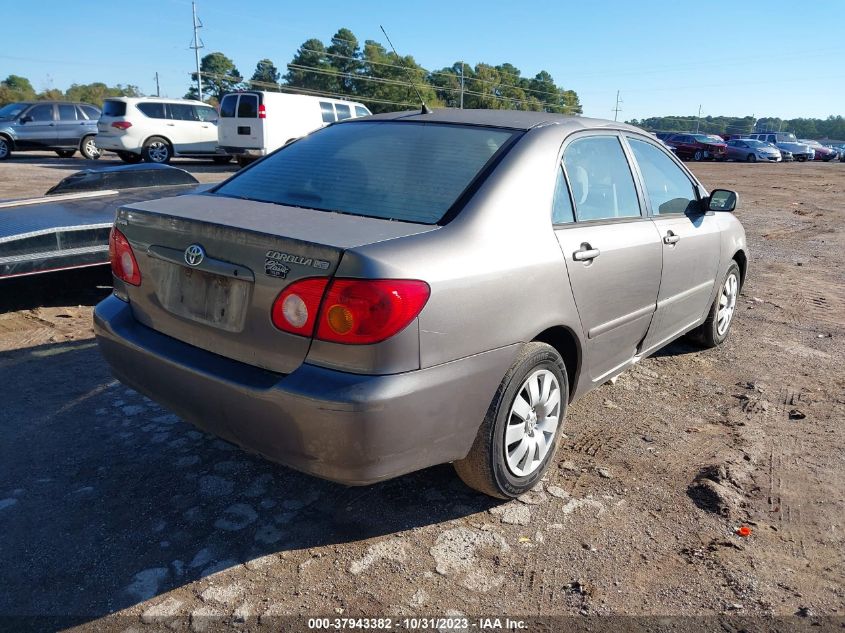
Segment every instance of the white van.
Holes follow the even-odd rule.
[[[224,96],[220,104],[220,117],[218,127],[219,152],[236,156],[240,164],[267,154],[287,143],[335,121],[372,115],[370,111],[360,103],[335,99],[287,93],[260,91],[242,91]]]

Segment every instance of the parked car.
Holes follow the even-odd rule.
[[[838,153],[836,150],[827,147],[815,140],[805,139],[800,139],[800,142],[812,148],[815,152],[814,160],[818,160],[826,162],[834,160],[838,158]]]
[[[783,152],[784,150],[790,153],[796,161],[805,161],[814,159],[815,153],[813,149],[807,145],[798,141],[794,134],[790,133],[784,133],[766,132],[749,134],[748,137],[754,139],[769,143],[775,146]]]
[[[690,160],[699,161],[707,159],[720,160],[724,159],[726,150],[725,142],[717,137],[703,134],[675,134],[665,139],[665,142],[675,148],[675,153],[681,158],[685,160]]]
[[[100,157],[100,152],[94,139],[97,132],[97,122],[101,111],[95,106],[87,103],[48,101],[38,102],[20,102],[8,104],[0,108],[0,160],[8,159],[13,151],[53,150],[62,158],[72,157],[78,149],[85,158],[96,159]]]
[[[767,143],[753,139],[745,138],[735,138],[727,141],[726,154],[726,159],[731,160],[754,162],[758,161],[773,162],[780,162],[782,159],[782,154],[777,148]]]
[[[335,121],[367,116],[372,113],[361,103],[305,95],[262,91],[243,91],[224,96],[220,108],[220,120],[218,128],[220,150],[235,155],[241,164],[270,153],[281,146]]]
[[[114,152],[126,163],[136,163],[142,160],[152,163],[167,163],[174,157],[210,158],[219,164],[231,161],[231,156],[217,152],[217,111],[212,107],[199,101],[150,97],[133,98],[127,97],[106,99],[98,125],[97,142],[101,149]]]
[[[95,329],[100,348],[117,378],[206,430],[292,468],[347,484],[367,484],[450,461],[466,484],[495,497],[516,497],[537,484],[548,468],[562,433],[567,405],[689,331],[707,347],[727,340],[747,268],[748,254],[744,229],[733,214],[737,194],[724,190],[707,191],[675,156],[638,128],[614,122],[536,112],[493,110],[441,110],[427,113],[394,113],[337,123],[290,144],[204,193],[119,206],[111,238],[114,293],[95,308]]]

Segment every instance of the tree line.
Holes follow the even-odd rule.
[[[640,120],[634,119],[627,122],[650,131],[684,132],[697,130],[702,133],[711,134],[741,134],[772,131],[792,132],[799,138],[819,139],[823,138],[845,140],[845,117],[831,115],[825,119],[813,118],[803,118],[783,119],[775,117],[756,118],[751,116],[739,117],[722,116],[690,117],[652,117]]]
[[[89,84],[72,84],[66,91],[50,88],[37,93],[28,78],[11,74],[0,83],[0,105],[14,102],[43,100],[74,101],[90,103],[101,107],[105,99],[109,97],[125,96],[130,97],[143,96],[137,86],[129,84],[125,86],[120,84],[110,87],[100,81]]]
[[[327,46],[318,38],[307,39],[297,50],[283,75],[271,59],[261,59],[249,80],[243,77],[231,59],[220,51],[203,56],[200,67],[203,97],[211,101],[219,101],[225,93],[244,88],[301,92],[308,94],[348,98],[363,102],[374,113],[420,106],[414,87],[426,103],[433,107],[459,107],[462,100],[464,108],[513,109],[580,114],[582,109],[577,93],[557,85],[550,73],[544,70],[532,77],[523,77],[519,69],[508,62],[494,66],[486,63],[468,64],[460,61],[439,70],[427,70],[420,66],[411,55],[401,56],[374,40],[366,40],[362,46],[350,29],[340,28]],[[197,98],[196,76],[193,72],[191,85],[185,97]]]

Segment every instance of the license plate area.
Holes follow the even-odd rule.
[[[161,275],[155,295],[164,309],[177,316],[231,332],[241,332],[244,328],[252,284],[248,281],[223,276],[162,261],[160,268]]]

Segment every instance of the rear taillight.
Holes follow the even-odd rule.
[[[272,310],[272,322],[281,330],[326,341],[350,344],[371,344],[383,341],[395,335],[409,325],[411,321],[419,315],[430,295],[430,288],[425,282],[416,280],[371,280],[338,278],[330,281],[326,278],[310,278],[296,282],[284,290],[275,301]]]
[[[319,310],[320,303],[329,280],[327,277],[321,278],[309,278],[295,282],[289,286],[278,296],[273,305],[271,315],[272,322],[278,328],[284,331],[308,337],[312,337]]]
[[[118,229],[113,227],[111,230],[109,238],[109,258],[113,274],[118,278],[127,283],[135,286],[139,286],[141,282],[141,277],[137,262],[131,247],[127,239]]]
[[[266,117],[266,110],[265,105],[262,104],[258,106],[258,118],[261,119],[265,119]]]
[[[128,121],[116,121],[111,123],[111,127],[122,130],[126,130],[132,126],[132,123]]]

